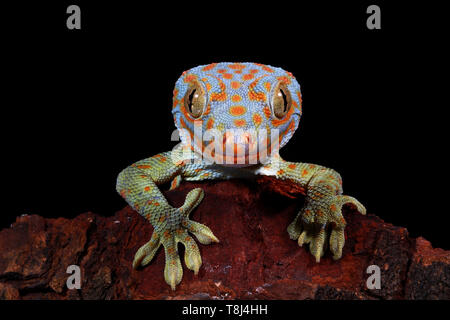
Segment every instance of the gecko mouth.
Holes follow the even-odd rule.
[[[213,142],[209,143],[203,150],[203,157],[210,162],[223,165],[250,165],[262,163],[265,163],[272,153],[277,151],[278,145],[269,139],[258,139],[248,133],[243,132],[245,134],[231,136],[231,135],[224,134],[223,140],[221,145],[216,144]]]

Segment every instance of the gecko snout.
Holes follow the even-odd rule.
[[[258,141],[256,136],[254,132],[244,131],[235,131],[237,132],[229,131],[225,132],[223,136],[223,152],[228,162],[235,163],[240,163],[251,164],[250,157],[252,156],[256,156],[258,152]]]

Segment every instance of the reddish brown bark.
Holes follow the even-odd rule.
[[[302,191],[286,182],[282,184],[269,178],[256,181],[231,181],[200,183],[183,183],[179,189],[166,193],[170,203],[177,207],[181,205],[187,192],[196,186],[202,186],[207,196],[192,215],[194,220],[208,225],[221,242],[209,246],[199,245],[204,262],[197,277],[184,266],[183,282],[172,292],[163,279],[164,253],[159,251],[154,261],[144,269],[132,270],[131,265],[136,250],[150,238],[153,227],[128,206],[112,216],[104,217],[89,212],[72,219],[48,219],[35,215],[19,217],[11,227],[0,231],[0,297],[6,299],[228,299],[236,298],[249,299],[450,299],[450,252],[434,248],[423,238],[411,239],[406,229],[386,223],[374,215],[363,216],[348,210],[344,214],[347,221],[346,242],[341,261],[334,261],[328,252],[318,264],[306,248],[299,248],[296,242],[289,239],[286,228],[296,214],[302,201],[290,198],[300,195]],[[67,267],[74,264],[80,266],[82,271],[82,290],[70,290],[66,288]],[[370,290],[366,288],[367,267],[374,264],[381,267],[381,290]]]

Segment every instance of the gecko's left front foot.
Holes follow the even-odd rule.
[[[335,260],[339,259],[342,255],[342,250],[345,242],[344,231],[346,222],[342,214],[342,205],[349,203],[354,205],[360,214],[365,214],[366,210],[364,206],[353,197],[342,195],[331,195],[319,199],[307,198],[305,205],[287,229],[289,235],[292,240],[297,240],[299,245],[308,244],[311,254],[316,258],[316,262],[319,262],[325,251],[327,244],[327,237],[329,237],[329,243],[331,251]]]

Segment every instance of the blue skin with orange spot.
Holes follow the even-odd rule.
[[[300,86],[292,74],[279,68],[252,63],[218,63],[193,68],[183,73],[176,83],[174,93],[174,107],[172,111],[177,128],[182,128],[194,132],[193,119],[183,105],[183,99],[192,81],[197,81],[203,86],[207,96],[208,106],[207,104],[208,114],[202,117],[202,130],[216,129],[222,132],[239,127],[244,130],[262,128],[268,130],[278,128],[281,138],[280,147],[284,146],[297,128],[302,114]],[[273,94],[278,82],[284,82],[291,93],[293,106],[285,119],[281,121],[272,117],[268,106],[268,100]],[[241,109],[246,111],[237,113],[232,111]],[[233,101],[235,97],[240,97],[240,101]],[[255,118],[261,120],[255,122]],[[212,126],[207,125],[212,122]]]

